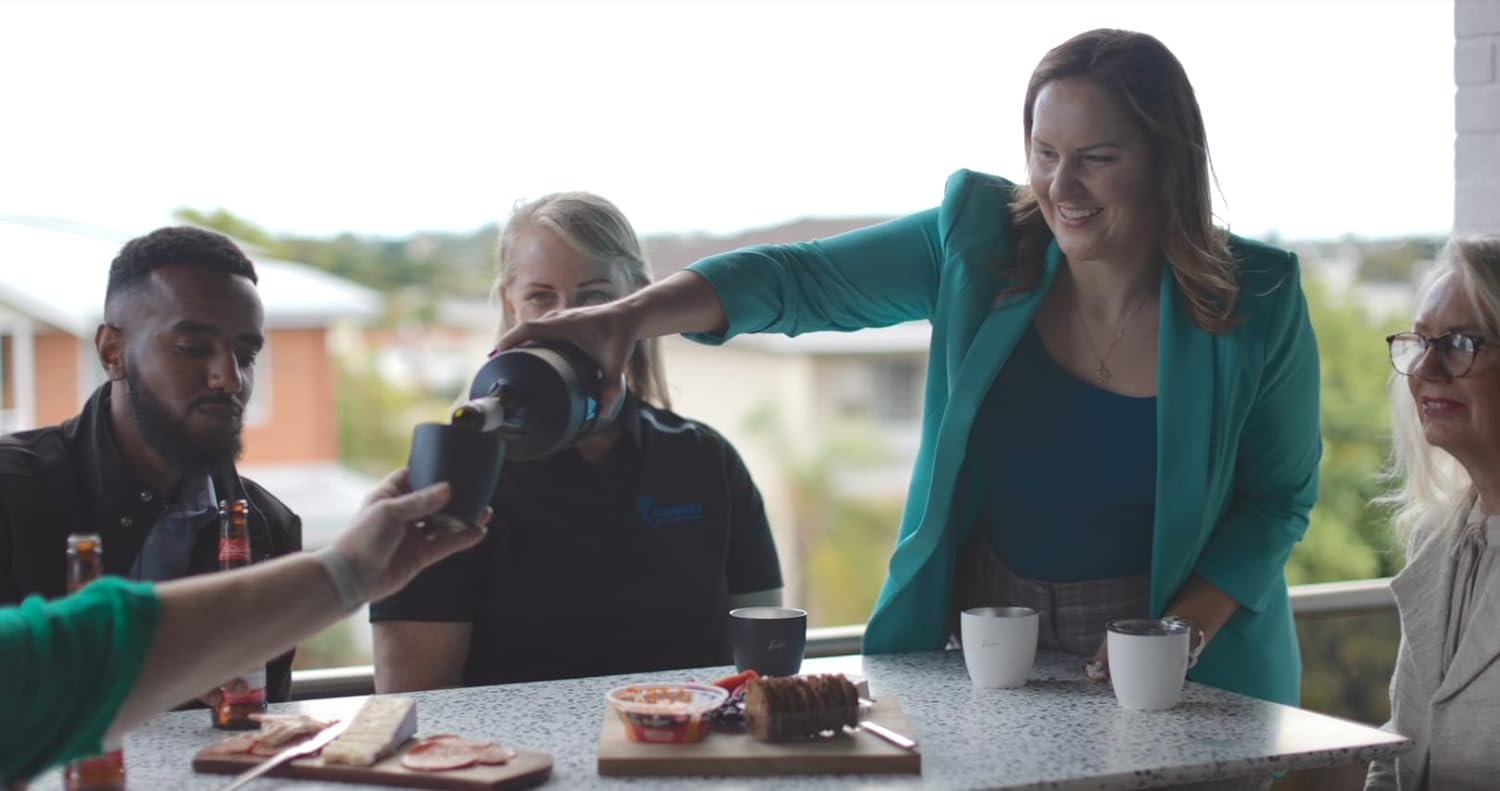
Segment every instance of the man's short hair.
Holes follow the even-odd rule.
[[[253,283],[259,283],[252,261],[227,237],[215,232],[189,226],[174,226],[161,228],[126,243],[111,263],[106,294],[106,305],[122,294],[144,283],[152,271],[165,266],[184,265],[208,267],[227,274],[247,277]]]

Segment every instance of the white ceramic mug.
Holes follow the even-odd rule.
[[[975,686],[983,688],[1013,688],[1025,686],[1033,666],[1038,642],[1039,616],[1035,609],[1024,607],[981,607],[964,610],[961,614],[960,633],[966,668]]]
[[[1110,622],[1107,628],[1107,645],[1110,679],[1118,702],[1124,709],[1141,710],[1164,710],[1176,705],[1181,696],[1189,663],[1191,628],[1186,622],[1170,619],[1129,619]]]

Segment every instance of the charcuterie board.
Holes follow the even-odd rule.
[[[517,757],[502,765],[477,765],[439,772],[417,771],[403,767],[400,757],[417,740],[411,740],[394,754],[368,767],[337,765],[323,765],[321,757],[313,756],[296,759],[271,771],[269,776],[420,788],[471,791],[526,788],[544,783],[551,774],[553,763],[551,754],[515,748]],[[227,755],[206,753],[206,748],[193,758],[193,770],[201,773],[234,774],[249,770],[265,758],[252,755]]]
[[[653,744],[629,741],[619,715],[605,708],[598,749],[598,774],[610,776],[718,775],[867,774],[921,774],[921,752],[904,750],[863,731],[856,731],[809,741],[785,742],[761,742],[748,734],[712,732],[700,742],[685,744]],[[875,702],[864,717],[903,735],[914,736],[912,728],[894,697],[886,696]]]

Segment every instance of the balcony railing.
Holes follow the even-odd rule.
[[[1292,607],[1296,616],[1352,615],[1390,610],[1395,607],[1388,578],[1295,586],[1291,590]],[[335,668],[300,670],[293,672],[292,697],[299,699],[373,694],[373,665],[361,665]],[[810,629],[806,649],[808,658],[859,653],[864,624]]]

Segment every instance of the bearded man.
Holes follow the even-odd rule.
[[[241,498],[249,501],[249,530],[254,561],[298,551],[302,546],[300,520],[280,501],[237,473],[245,409],[253,390],[255,358],[264,345],[263,315],[253,263],[227,237],[197,228],[169,226],[126,243],[110,265],[103,322],[96,330],[95,347],[108,381],[93,393],[78,415],[60,424],[0,437],[0,605],[17,603],[29,593],[58,598],[66,593],[66,544],[70,533],[96,533],[102,538],[104,573],[141,580],[165,580],[218,570],[218,502]],[[290,653],[266,665],[266,690],[271,701],[290,696]],[[215,691],[202,698],[212,704]]]

